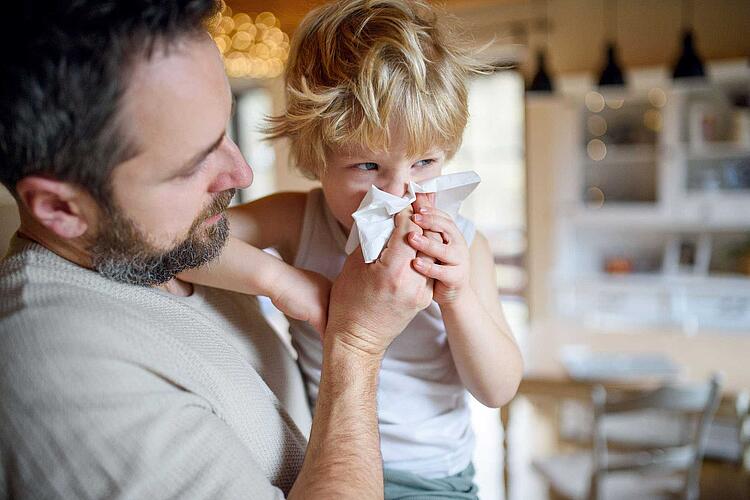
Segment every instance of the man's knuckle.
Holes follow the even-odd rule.
[[[421,296],[418,306],[420,309],[424,309],[429,306],[432,300],[432,294],[428,292]]]

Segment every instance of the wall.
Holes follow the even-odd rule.
[[[526,152],[527,186],[528,250],[527,265],[529,276],[527,295],[530,317],[535,321],[547,318],[551,312],[552,291],[550,285],[553,281],[551,277],[554,265],[554,250],[558,244],[554,225],[555,195],[555,186],[561,173],[567,170],[566,164],[576,158],[576,143],[573,128],[559,125],[576,121],[578,109],[570,104],[563,96],[537,96],[526,100]]]
[[[535,1],[455,0],[447,3],[450,9],[471,23],[478,38],[497,37],[499,42],[525,44],[523,37],[512,38],[513,22],[519,22],[528,29],[528,18],[544,18],[547,11],[551,29],[547,37],[541,29],[534,29],[526,41],[533,50],[546,44],[549,48],[548,66],[553,74],[576,72],[599,72],[603,62],[606,34],[605,27],[616,11],[616,35],[621,63],[627,68],[667,64],[671,66],[678,56],[681,48],[683,0],[563,0]],[[691,20],[694,26],[698,53],[705,59],[723,59],[750,56],[750,39],[747,35],[747,28],[750,24],[750,3],[746,0],[693,0]],[[526,72],[533,71],[534,62],[525,65]]]
[[[292,167],[288,140],[283,139],[271,141],[274,150],[273,185],[271,192],[286,191],[308,191],[318,185],[317,181],[312,181],[306,178],[302,174]],[[270,115],[277,116],[283,114],[285,103],[283,78],[274,78],[276,79],[255,81],[244,79],[230,79],[231,89],[236,96],[253,89],[265,89],[270,95],[272,109]],[[252,155],[250,151],[242,150],[251,167],[253,167]],[[260,128],[263,124],[259,122],[251,125],[247,123],[245,128],[250,127]],[[240,146],[244,148],[248,146],[247,141],[239,141]],[[256,197],[251,196],[242,201],[248,201]],[[256,179],[262,173],[255,171]],[[264,192],[257,194],[264,196],[270,193]],[[238,107],[236,112],[240,112]]]

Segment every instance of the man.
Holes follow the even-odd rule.
[[[232,99],[219,54],[201,24],[216,8],[211,0],[29,0],[13,4],[0,21],[0,49],[4,67],[0,77],[0,179],[17,200],[22,223],[0,270],[0,498],[283,498],[383,498],[375,400],[379,364],[389,343],[430,300],[433,286],[409,267],[415,254],[403,238],[416,228],[404,213],[397,218],[397,229],[378,263],[365,265],[359,252],[352,255],[332,289],[319,397],[308,443],[300,430],[308,420],[298,369],[259,315],[256,303],[249,297],[190,285],[173,278],[178,272],[206,263],[218,255],[227,236],[226,208],[235,189],[249,186],[253,175],[234,144],[224,134]],[[13,26],[25,29],[23,36],[13,36]]]

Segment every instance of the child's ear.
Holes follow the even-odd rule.
[[[94,215],[91,211],[93,199],[79,187],[66,182],[35,176],[30,176],[22,179],[16,184],[16,191],[26,211],[44,227],[59,237],[66,239],[78,238],[84,234],[91,224]]]

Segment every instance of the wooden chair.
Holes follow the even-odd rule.
[[[750,392],[744,391],[738,395],[736,402],[736,409],[739,449],[740,447],[739,464],[745,473],[750,475]]]
[[[706,383],[695,386],[666,386],[650,391],[623,393],[609,393],[601,386],[596,386],[592,393],[594,416],[591,451],[557,456],[534,462],[534,468],[545,478],[554,497],[580,500],[649,499],[680,498],[686,500],[697,500],[699,493],[699,480],[707,429],[720,400],[720,377],[714,376]],[[611,443],[606,431],[608,418],[636,417],[646,412],[662,412],[684,421],[682,438],[646,448]],[[635,426],[631,431],[637,435],[642,430]]]
[[[738,466],[744,483],[745,491],[750,493],[750,391],[743,391],[737,397],[735,406],[737,418],[738,440],[740,452],[738,459]]]

